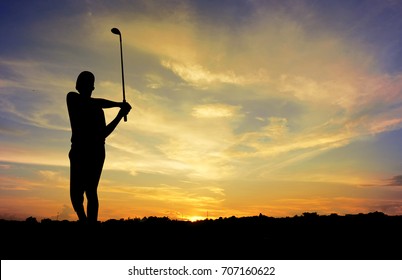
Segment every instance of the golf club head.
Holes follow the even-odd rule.
[[[119,29],[115,28],[112,28],[111,31],[112,33],[117,35],[121,35],[121,31],[120,33]]]
[[[122,77],[123,95],[123,102],[127,102],[125,100],[125,95],[124,78],[123,61],[122,47],[122,43],[121,34],[120,30],[116,28],[112,28],[111,31],[114,34],[119,35],[120,39],[120,45],[121,55],[121,59]],[[127,122],[127,115],[124,116],[124,121]]]

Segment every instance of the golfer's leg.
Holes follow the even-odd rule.
[[[87,218],[85,212],[83,203],[84,201],[84,191],[82,173],[82,168],[80,168],[81,164],[76,160],[72,159],[71,152],[70,153],[70,197],[72,204],[73,208],[77,214],[80,222],[86,222]]]
[[[70,190],[70,195],[72,204],[74,209],[77,214],[79,221],[84,222],[88,221],[87,220],[83,204],[84,198],[83,194],[80,192],[76,192],[75,190],[71,189]]]
[[[97,186],[91,186],[91,188],[88,188],[86,192],[87,200],[87,206],[88,222],[91,223],[97,223],[99,204],[97,192]]]
[[[101,175],[104,161],[104,151],[101,151],[97,156],[94,161],[91,170],[90,178],[89,179],[89,183],[86,189],[86,195],[88,203],[87,204],[87,209],[88,221],[91,223],[96,223],[98,218],[99,203],[98,198],[97,190]]]
[[[70,180],[70,197],[72,204],[73,208],[77,214],[79,221],[83,222],[87,222],[87,218],[85,212],[83,202],[84,204],[84,191],[81,183],[80,182],[79,178],[75,178],[73,170],[71,171]]]

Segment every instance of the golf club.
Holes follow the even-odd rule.
[[[123,58],[122,42],[122,38],[120,30],[116,28],[112,28],[111,31],[114,34],[119,35],[120,42],[120,46],[121,62],[122,81],[123,97],[123,102],[126,102],[125,96],[125,92],[124,75]],[[127,122],[127,115],[124,116],[124,121]]]

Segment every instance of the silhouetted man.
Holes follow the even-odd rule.
[[[90,97],[94,89],[95,77],[91,72],[84,71],[79,74],[76,83],[76,89],[79,93],[70,91],[67,95],[67,104],[72,132],[71,143],[71,149],[69,153],[70,163],[70,196],[73,207],[78,216],[80,222],[87,222],[92,224],[97,222],[99,205],[97,191],[98,186],[105,158],[105,140],[107,136],[111,134],[123,117],[130,112],[131,106],[125,102],[116,102],[108,100]],[[106,124],[103,108],[112,108],[117,107],[121,108],[114,120],[107,125]],[[87,200],[87,212],[86,214],[83,206],[85,193]]]

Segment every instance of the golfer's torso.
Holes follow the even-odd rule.
[[[104,113],[102,108],[98,106],[93,102],[83,101],[78,99],[76,103],[73,106],[72,110],[73,118],[71,123],[72,127],[72,136],[71,140],[72,144],[72,147],[93,149],[97,147],[104,146],[105,140],[105,133],[106,125]]]

